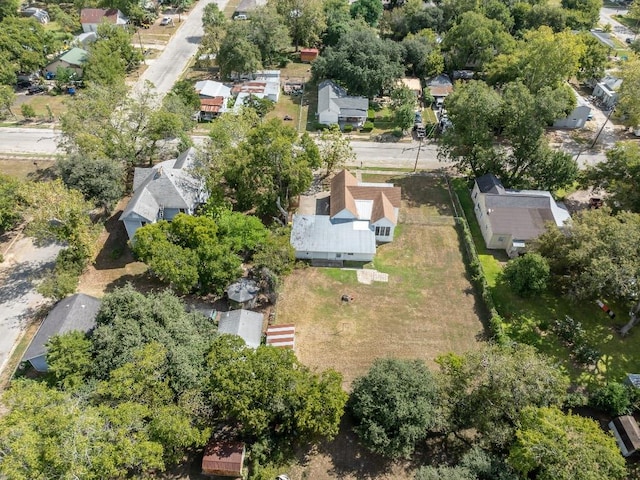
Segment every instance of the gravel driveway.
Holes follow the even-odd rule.
[[[13,350],[19,341],[23,331],[39,307],[48,301],[35,291],[34,280],[40,279],[48,268],[53,267],[57,255],[62,247],[56,244],[51,244],[39,247],[34,245],[31,238],[21,238],[12,245],[8,252],[4,254],[5,260],[0,266],[0,372],[3,370]]]

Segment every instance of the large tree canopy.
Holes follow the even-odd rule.
[[[387,457],[407,457],[411,455],[419,442],[423,441],[439,420],[438,389],[434,378],[423,362],[418,360],[377,359],[366,375],[357,379],[353,385],[349,406],[356,423],[355,430],[365,446],[374,452]]]
[[[261,346],[254,350],[246,346],[238,336],[222,335],[215,340],[208,358],[209,378],[208,387],[211,406],[219,416],[238,426],[241,434],[247,440],[260,442],[268,449],[277,446],[281,448],[302,441],[308,442],[320,438],[332,438],[337,434],[347,397],[341,386],[341,374],[331,370],[318,374],[313,373],[299,362],[292,350]]]
[[[46,65],[48,55],[56,53],[61,42],[56,41],[51,31],[45,30],[42,24],[32,18],[22,18],[15,16],[7,16],[0,23],[0,52],[3,52],[3,59],[15,67],[15,72],[31,73],[37,71]]]
[[[478,351],[468,353],[462,356],[451,354],[438,358],[442,373],[450,428],[457,431],[473,427],[481,437],[480,440],[499,447],[504,447],[511,443],[522,410],[530,406],[561,406],[565,397],[569,382],[568,378],[553,365],[550,360],[540,355],[531,347],[524,345],[515,345],[511,347],[488,346]]]
[[[614,438],[603,431],[596,421],[576,415],[564,413],[556,408],[540,408],[528,407],[523,410],[516,435],[517,440],[510,450],[509,463],[527,479],[533,471],[537,480],[612,480],[628,478],[625,461],[621,454]]]
[[[346,87],[350,95],[362,95],[370,98],[381,93],[384,88],[393,86],[394,82],[403,75],[402,52],[400,45],[390,40],[382,40],[372,29],[353,29],[346,32],[336,46],[326,48],[322,54],[312,65],[313,78],[320,81],[326,78],[334,79]]]

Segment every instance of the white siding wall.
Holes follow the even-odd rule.
[[[336,124],[338,123],[338,114],[330,111],[323,111],[325,112],[320,112],[318,119],[319,123],[327,125]]]

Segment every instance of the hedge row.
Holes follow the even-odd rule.
[[[488,312],[488,326],[492,339],[498,344],[503,345],[509,343],[509,338],[505,332],[503,326],[503,321],[496,308],[477,253],[469,225],[456,193],[452,192],[461,216],[456,217],[456,225],[457,225],[464,243],[467,260],[468,269],[473,283]]]

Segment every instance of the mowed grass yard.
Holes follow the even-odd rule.
[[[375,269],[389,274],[389,283],[358,284],[355,270],[324,268],[302,268],[286,278],[277,310],[277,323],[294,323],[296,327],[296,354],[303,363],[319,370],[333,368],[343,373],[345,389],[356,378],[366,373],[374,359],[381,357],[421,358],[433,369],[436,356],[452,351],[463,352],[475,348],[484,336],[483,326],[476,312],[476,302],[471,285],[466,275],[459,239],[453,221],[449,197],[443,179],[433,176],[411,176],[391,178],[385,176],[363,175],[363,181],[390,181],[403,188],[403,197],[400,222],[392,243],[379,247],[374,263]],[[350,294],[356,299],[348,305],[341,302],[341,294]]]

